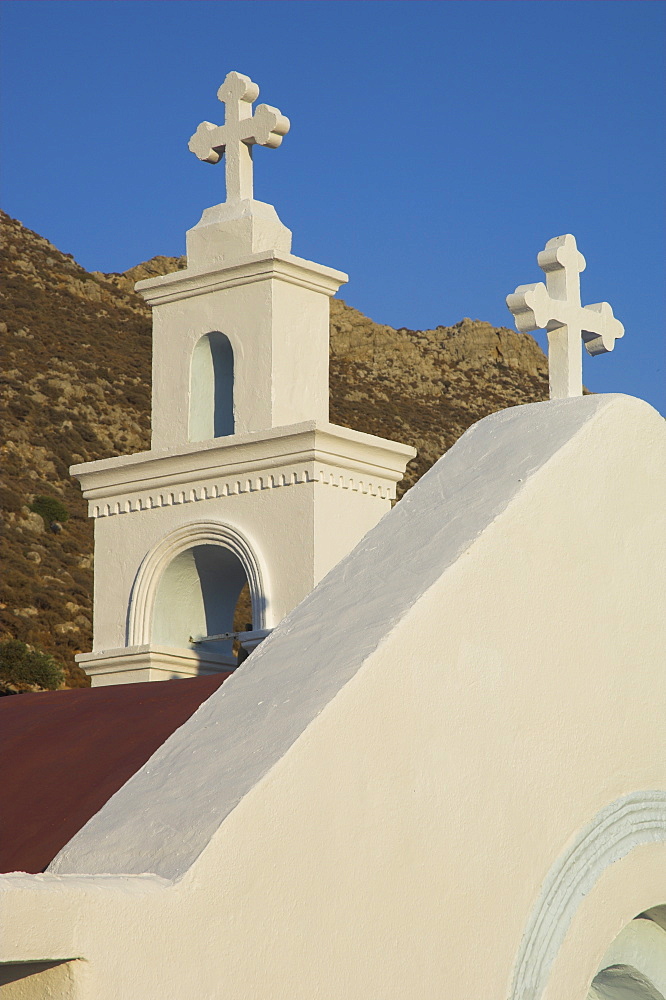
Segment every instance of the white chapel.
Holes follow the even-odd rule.
[[[152,450],[74,467],[95,521],[95,648],[79,658],[94,684],[91,691],[41,694],[45,727],[50,704],[90,764],[67,806],[41,785],[50,828],[25,831],[32,862],[0,877],[0,998],[6,1000],[661,1000],[666,997],[666,434],[664,419],[645,401],[621,394],[582,395],[582,349],[595,356],[611,350],[626,331],[607,302],[582,306],[580,277],[586,263],[571,234],[550,239],[537,258],[547,282],[519,286],[506,301],[520,331],[548,330],[551,400],[504,409],[474,424],[397,505],[390,503],[414,449],[328,422],[328,308],[345,274],[291,255],[291,236],[272,207],[253,198],[253,147],[277,148],[290,127],[280,110],[255,103],[259,89],[247,76],[231,72],[219,90],[226,123],[198,125],[189,147],[200,160],[226,165],[227,202],[208,209],[187,236],[187,269],[136,286],[154,310]],[[249,587],[253,620],[235,629],[234,613],[244,585]],[[31,703],[15,698],[18,737]]]

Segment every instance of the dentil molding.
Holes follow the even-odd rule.
[[[301,424],[242,435],[196,443],[174,452],[147,452],[73,466],[70,471],[79,480],[93,518],[130,513],[167,506],[222,498],[247,493],[312,483],[356,491],[383,499],[394,499],[396,483],[403,477],[407,462],[417,453],[412,447],[331,424],[309,421]]]

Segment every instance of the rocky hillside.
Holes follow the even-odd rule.
[[[3,590],[0,599],[0,639],[17,638],[56,657],[64,667],[70,687],[88,682],[74,662],[74,653],[91,649],[92,529],[77,483],[67,475],[70,464],[149,448],[151,343],[149,310],[133,290],[134,281],[184,266],[184,259],[158,257],[123,274],[89,273],[47,241],[0,212],[3,237],[1,261],[0,333],[5,361],[1,406],[6,439],[2,447],[3,480],[1,485]],[[419,332],[378,325],[340,300],[333,300],[331,312],[331,421],[415,445],[419,456],[410,464],[403,489],[413,484],[472,422],[505,406],[547,398],[547,367],[544,355],[533,338],[466,318],[455,326]],[[70,519],[54,526],[29,508],[40,494],[55,497],[66,506]]]
[[[492,412],[517,404],[548,398],[547,359],[534,339],[506,328],[495,328],[483,321],[464,319],[454,326],[421,331],[380,326],[340,300],[333,299],[331,309],[331,352],[330,405],[331,421],[411,444],[419,450],[399,488],[398,496],[417,481],[471,424]]]

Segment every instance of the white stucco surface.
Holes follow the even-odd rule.
[[[69,962],[53,963],[14,963],[7,965],[0,964],[0,995],[3,1000],[77,1000],[78,993],[74,970]]]
[[[344,1000],[481,997],[485,1000],[583,1000],[609,946],[634,917],[666,900],[666,762],[663,748],[666,561],[666,434],[662,418],[644,402],[624,396],[590,396],[507,409],[476,424],[280,625],[268,639],[80,832],[43,876],[8,876],[1,881],[4,961],[82,959],[81,1000],[171,1000],[181,996]],[[531,947],[540,960],[516,992],[521,958]]]

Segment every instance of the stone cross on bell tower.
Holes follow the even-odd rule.
[[[224,154],[226,167],[225,171],[227,202],[232,203],[253,198],[253,179],[252,146],[257,144],[276,149],[291,126],[289,120],[273,107],[261,104],[252,115],[252,104],[258,97],[259,87],[245,75],[233,71],[228,74],[217,92],[218,99],[225,104],[225,125],[218,126],[206,121],[201,123],[189,142],[189,149],[202,161],[217,163]]]
[[[525,333],[544,328],[548,332],[550,398],[564,398],[582,395],[582,360],[580,343],[581,337],[590,356],[612,351],[615,341],[624,335],[624,327],[613,315],[613,311],[607,301],[582,307],[580,292],[580,273],[586,268],[586,260],[577,248],[575,236],[569,234],[551,239],[537,257],[538,264],[546,275],[546,285],[539,283],[519,286],[505,301],[515,318],[517,329]]]
[[[214,263],[224,263],[251,254],[276,251],[288,253],[291,249],[291,233],[280,220],[273,206],[254,199],[252,150],[255,144],[277,149],[290,127],[289,119],[275,108],[262,104],[252,114],[252,105],[259,93],[259,87],[246,75],[233,71],[228,73],[216,95],[225,105],[225,123],[222,127],[204,120],[189,141],[189,148],[202,162],[217,163],[224,157],[226,176],[226,201],[205,210],[199,223],[188,231],[186,239],[188,266],[209,268]]]

